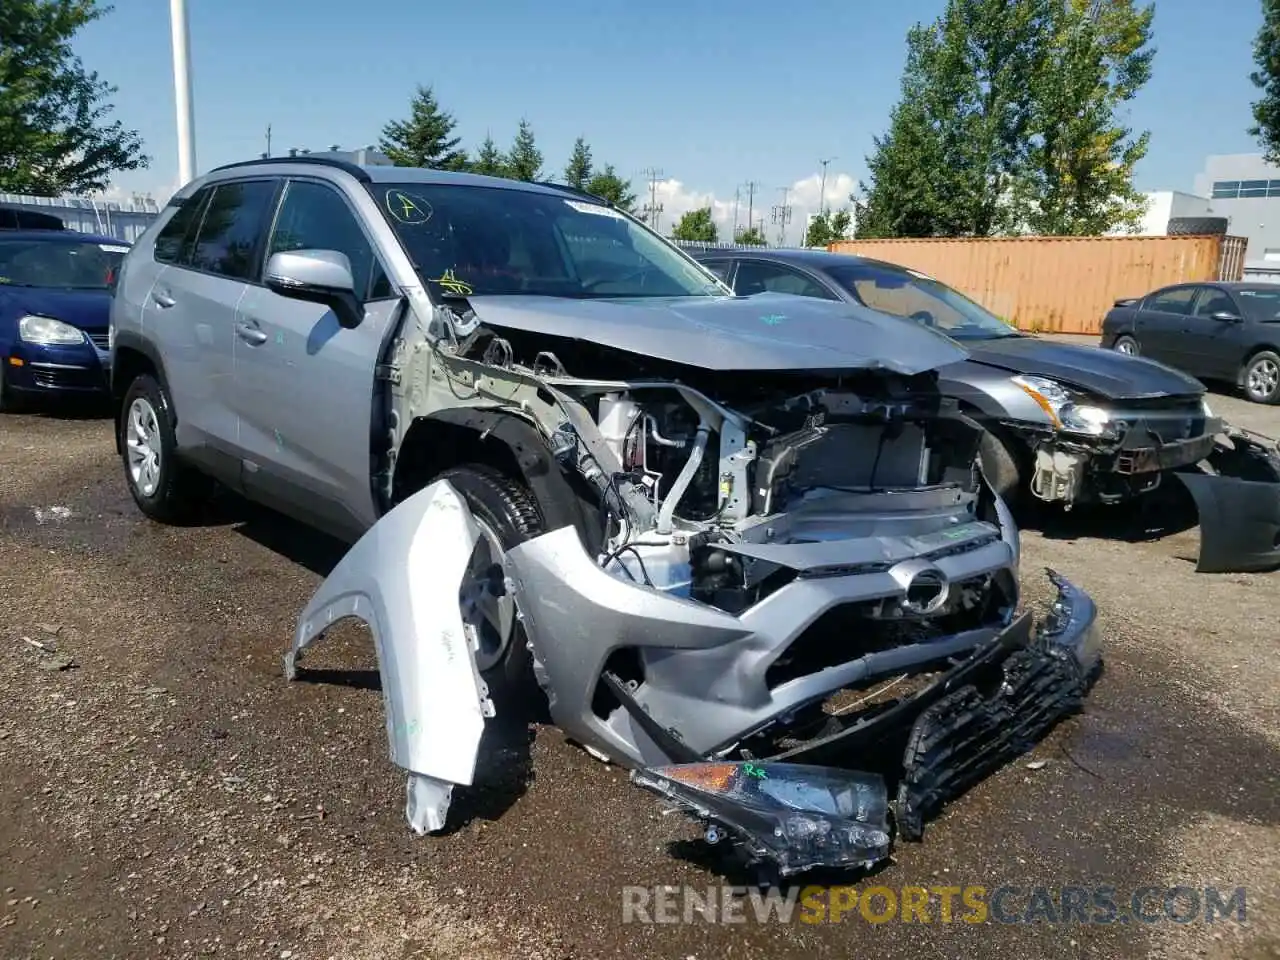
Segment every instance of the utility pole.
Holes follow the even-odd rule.
[[[820,160],[822,169],[820,189],[819,210],[820,215],[825,212],[825,183],[828,164],[839,157],[832,157]]]
[[[772,207],[772,222],[778,226],[778,246],[784,246],[786,229],[792,217],[792,208],[787,201],[790,187],[778,187],[782,194],[782,203]]]
[[[745,184],[748,194],[748,229],[755,227],[754,212],[754,196],[756,191],[760,186],[759,182],[754,181],[750,181]]]
[[[266,151],[263,158],[271,158],[272,138],[272,126],[268,123],[266,130]]]
[[[658,228],[659,217],[663,210],[663,206],[656,201],[656,185],[664,175],[660,169],[648,168],[641,173],[649,182],[650,201],[643,209],[645,222],[656,232]]]
[[[733,226],[731,237],[736,238],[738,234],[739,218],[739,207],[741,195],[741,188],[736,186],[735,190]]]
[[[176,110],[179,171],[180,183],[185,186],[195,176],[195,150],[189,34],[186,0],[170,0],[171,32]]]

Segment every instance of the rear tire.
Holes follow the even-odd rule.
[[[1127,335],[1120,335],[1112,345],[1112,349],[1116,352],[1132,356],[1139,356],[1139,345],[1134,337]]]
[[[1241,383],[1247,398],[1252,402],[1271,405],[1280,404],[1280,354],[1264,349],[1247,360],[1241,374]]]
[[[151,374],[141,374],[132,381],[124,396],[117,425],[122,462],[127,486],[140,511],[150,519],[164,524],[181,525],[192,519],[206,503],[213,489],[213,482],[178,459],[171,402],[162,386]]]
[[[463,499],[485,535],[495,538],[502,554],[544,532],[543,519],[535,499],[526,486],[483,464],[468,464],[444,471],[434,480],[447,480]],[[514,604],[507,598],[510,608],[509,631],[487,621],[481,628],[481,649],[477,656],[477,665],[492,694],[501,696],[509,702],[518,701],[532,692],[536,685],[532,668],[532,657],[523,625],[514,617]],[[501,564],[502,556],[492,556],[490,561]],[[500,601],[492,611],[497,614]]]

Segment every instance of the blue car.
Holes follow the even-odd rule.
[[[58,396],[105,396],[109,388],[109,316],[113,285],[129,244],[113,238],[56,230],[4,230],[0,232],[0,410],[28,399]]]

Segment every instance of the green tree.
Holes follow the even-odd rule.
[[[810,222],[805,235],[804,246],[811,247],[825,247],[831,243],[847,238],[851,226],[852,214],[848,208],[837,211],[826,210],[815,216]]]
[[[431,87],[419,85],[411,104],[409,120],[388,122],[383,128],[380,149],[397,166],[452,170],[467,169],[467,153],[459,148],[460,138],[452,135],[457,122],[452,114],[441,108]]]
[[[688,242],[715,243],[718,238],[717,228],[712,218],[712,210],[710,206],[685,212],[672,232],[672,238]]]
[[[1251,74],[1252,83],[1262,91],[1261,98],[1252,104],[1254,124],[1248,131],[1262,146],[1269,162],[1280,162],[1280,0],[1262,0],[1263,22],[1254,40],[1254,61],[1258,69]]]
[[[1047,56],[1052,7],[1065,0],[949,0],[941,16],[929,26],[917,25],[907,34],[908,57],[902,83],[902,99],[892,113],[889,131],[877,141],[869,161],[870,184],[864,187],[869,231],[879,235],[931,236],[936,235],[985,236],[1006,231],[1016,224],[1016,213],[1008,202],[1008,189],[1023,169],[1034,108],[1029,91]]]
[[[592,178],[593,174],[591,149],[582,137],[578,137],[575,142],[572,153],[564,172],[564,184],[580,190],[586,189],[586,185]]]
[[[592,176],[585,188],[588,192],[605,200],[622,210],[633,212],[637,196],[632,192],[631,182],[620,177],[612,164],[606,164],[604,168]]]
[[[470,162],[469,171],[473,173],[498,177],[507,177],[507,171],[504,157],[496,145],[491,135],[487,134],[477,153],[475,159]]]
[[[510,150],[505,158],[506,176],[521,181],[532,182],[541,179],[543,156],[537,145],[531,125],[526,120],[522,119]]]
[[[105,189],[113,173],[146,168],[150,164],[137,133],[108,118],[114,107],[107,100],[118,91],[85,66],[72,50],[72,41],[81,28],[109,13],[111,9],[95,0],[0,0],[0,191],[44,195],[90,192]]]
[[[1150,46],[1154,6],[1138,7],[1133,0],[1068,0],[1054,9],[1051,52],[1031,88],[1034,105],[1026,167],[1011,192],[1020,221],[1033,233],[1051,235],[1097,235],[1118,227],[1136,230],[1146,209],[1147,201],[1133,186],[1133,167],[1147,152],[1149,133],[1135,134],[1117,118],[1121,105],[1133,99],[1150,77],[1155,50]]]
[[[764,246],[767,242],[763,230],[759,227],[753,226],[740,229],[735,238],[735,242],[741,245],[747,245]]]

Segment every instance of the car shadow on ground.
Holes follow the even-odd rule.
[[[51,398],[41,402],[23,401],[0,413],[0,424],[5,416],[21,416],[44,419],[75,421],[110,420],[113,416],[113,407],[106,399],[91,400],[62,398]]]
[[[1134,543],[1158,540],[1191,530],[1198,525],[1198,515],[1194,500],[1178,480],[1170,478],[1157,490],[1129,503],[1110,505],[1088,504],[1065,510],[1056,505],[1036,504],[1019,512],[1018,525],[1021,530],[1037,532],[1047,540],[1103,539]]]

